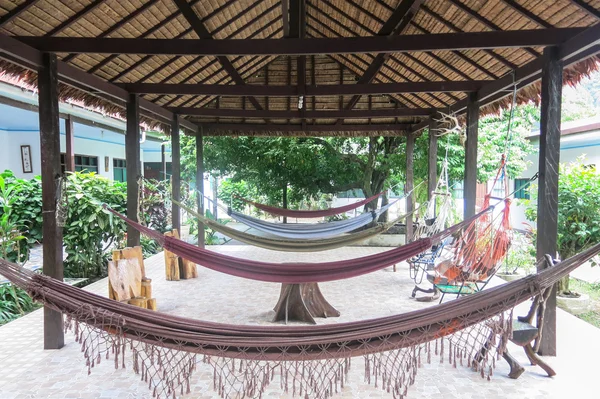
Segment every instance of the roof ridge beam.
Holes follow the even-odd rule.
[[[336,118],[351,119],[384,118],[409,117],[417,116],[420,117],[426,117],[431,115],[439,110],[435,108],[397,108],[369,109],[340,110],[336,109],[330,110],[302,110],[298,109],[289,111],[285,110],[254,110],[214,108],[182,107],[172,107],[167,110],[179,115],[184,115],[208,117],[233,118],[281,119],[338,119]]]

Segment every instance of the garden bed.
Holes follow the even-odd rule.
[[[600,328],[600,284],[596,283],[590,283],[579,280],[575,278],[570,278],[569,286],[571,290],[583,294],[588,295],[590,300],[589,311],[580,314],[576,314],[577,317],[593,325],[598,328]],[[569,311],[569,309],[565,309],[563,310]]]

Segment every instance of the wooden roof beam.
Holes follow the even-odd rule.
[[[490,80],[471,81],[435,81],[415,82],[352,84],[312,85],[306,85],[304,92],[308,96],[355,95],[374,95],[404,93],[443,92],[468,92],[477,91]],[[246,85],[242,86],[217,84],[180,84],[158,83],[126,83],[117,85],[132,93],[143,94],[190,95],[245,96],[259,96],[280,97],[295,96],[300,91],[300,87],[278,85],[274,86],[262,85]]]
[[[213,38],[190,5],[186,0],[173,0],[185,18],[199,37],[202,42],[222,42],[213,39]],[[225,56],[217,56],[217,58],[223,68],[237,85],[245,85],[245,81],[239,74],[229,59]],[[256,98],[250,97],[249,99],[253,106],[258,110],[262,110],[262,107]]]
[[[336,136],[344,136],[344,132],[371,132],[373,136],[390,135],[394,135],[384,132],[397,132],[397,135],[403,135],[410,130],[412,125],[407,123],[389,124],[307,124],[274,124],[240,123],[202,123],[204,130],[205,136],[231,135],[231,132],[246,132],[252,135],[259,135],[255,133],[263,133],[267,135],[272,132],[309,132],[320,133],[319,136],[326,136],[322,133],[331,133]]]
[[[167,109],[176,114],[181,115],[228,118],[275,119],[335,119],[339,118],[346,119],[387,118],[406,117],[426,117],[431,115],[437,111],[437,109],[420,108],[377,109],[367,110],[360,109],[348,110],[302,110],[298,109],[289,111],[285,110],[255,110],[225,109],[189,107],[173,107]]]
[[[242,55],[297,55],[383,53],[396,53],[430,51],[450,51],[454,50],[539,47],[559,45],[585,30],[585,28],[555,28],[526,30],[473,32],[381,37],[321,38],[295,39],[234,39],[222,40],[188,39],[176,40],[166,39],[92,38],[18,36],[17,39],[44,52],[107,53],[162,55],[202,55],[222,57]]]
[[[0,28],[16,18],[32,6],[39,0],[26,0],[20,4],[4,15],[0,19]]]

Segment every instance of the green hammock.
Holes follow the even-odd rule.
[[[404,219],[407,215],[403,215],[390,222],[383,224],[358,232],[321,239],[287,239],[264,237],[236,230],[211,219],[205,217],[177,201],[173,200],[174,203],[187,212],[212,229],[229,237],[251,245],[267,249],[286,252],[311,252],[328,250],[350,245],[367,239],[373,237],[386,231],[400,220]]]

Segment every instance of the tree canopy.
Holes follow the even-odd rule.
[[[244,181],[256,189],[269,204],[281,204],[282,194],[285,186],[292,202],[315,197],[324,193],[337,193],[349,190],[361,190],[366,197],[403,182],[405,178],[406,164],[406,137],[370,137],[298,138],[276,137],[206,137],[204,151],[205,170],[216,176],[230,178],[234,181]],[[518,106],[513,116],[511,134],[507,135],[510,112],[506,111],[499,114],[481,118],[479,131],[478,179],[483,182],[494,176],[500,160],[500,154],[507,152],[508,156],[507,168],[509,176],[517,176],[526,166],[524,158],[532,149],[525,137],[539,118],[537,109],[532,105]],[[439,139],[438,159],[440,167],[447,151],[450,178],[453,182],[462,180],[464,171],[464,148],[458,136],[452,135]],[[428,133],[425,132],[416,138],[415,153],[415,184],[427,179]],[[182,142],[183,178],[188,181],[195,181],[195,143],[193,137],[183,137]]]

